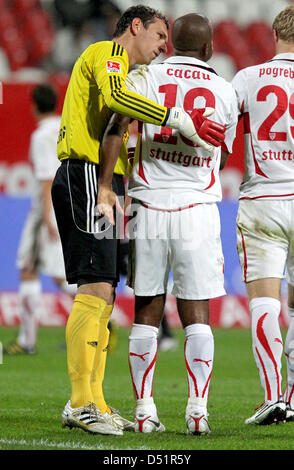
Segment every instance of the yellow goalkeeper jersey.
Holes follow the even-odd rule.
[[[79,159],[99,164],[99,156],[103,135],[112,113],[116,112],[140,121],[161,125],[165,123],[167,117],[168,109],[134,92],[127,90],[125,80],[129,70],[129,61],[127,51],[117,43],[110,41],[103,41],[91,45],[82,53],[75,63],[67,90],[63,107],[60,132],[57,145],[58,157],[61,161],[70,158]],[[125,141],[114,171],[118,174],[125,174],[127,165],[127,155]]]

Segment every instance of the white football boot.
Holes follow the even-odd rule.
[[[112,407],[109,406],[111,413],[106,412],[103,415],[107,422],[113,423],[121,428],[125,431],[134,432],[135,430],[135,423],[128,420],[122,417],[117,410]]]
[[[262,425],[269,425],[275,423],[277,424],[282,421],[285,422],[286,420],[286,404],[281,397],[277,402],[273,403],[265,403],[256,409],[256,413],[252,416],[245,420],[245,424]]]
[[[93,402],[88,405],[83,407],[76,408],[72,408],[69,400],[62,413],[62,427],[67,427],[71,428],[76,427],[93,434],[118,435],[123,435],[123,431],[122,427],[117,424],[114,420],[107,420]]]
[[[156,432],[165,432],[165,427],[158,419],[156,407],[154,403],[152,397],[151,399],[147,398],[148,399],[141,399],[137,400],[136,406],[135,417],[135,432],[149,433]]]
[[[187,429],[187,434],[198,435],[206,435],[210,434],[211,430],[208,421],[208,414],[206,408],[199,406],[187,406],[186,409],[186,416],[185,414]]]

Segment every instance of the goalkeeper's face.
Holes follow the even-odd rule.
[[[157,18],[152,23],[148,24],[146,28],[142,25],[137,34],[137,51],[138,55],[137,60],[137,64],[148,64],[162,53],[166,53],[167,49],[168,33],[167,28],[164,22]]]

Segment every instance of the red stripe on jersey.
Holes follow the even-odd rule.
[[[214,185],[215,181],[214,169],[213,171],[212,169],[211,175],[211,179],[210,184],[203,190],[207,190],[209,189]]]
[[[263,177],[268,178],[268,176],[261,170],[257,161],[254,149],[252,137],[252,135],[250,132],[250,138],[251,146],[253,157],[255,168],[256,173]],[[250,126],[250,121],[249,124]]]
[[[268,178],[268,177],[260,168],[257,161],[254,149],[252,138],[252,134],[250,134],[250,138],[252,151],[253,157],[255,168],[256,173],[263,177]]]
[[[244,134],[249,134],[250,136],[251,147],[252,151],[255,168],[256,173],[263,177],[268,178],[265,174],[260,168],[257,161],[254,149],[252,138],[250,121],[250,117],[249,112],[244,112],[242,116],[243,117],[244,129]]]
[[[143,161],[142,154],[142,137],[143,127],[143,123],[139,121],[138,124],[138,133],[140,136],[140,141],[139,160],[139,168],[138,173],[141,178],[148,184],[149,184],[145,176],[144,171],[143,164],[142,159]]]

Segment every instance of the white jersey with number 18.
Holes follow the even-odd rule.
[[[139,123],[139,134],[133,168],[130,176],[129,191],[130,196],[154,207],[166,210],[177,209],[197,203],[208,203],[220,201],[222,196],[219,178],[219,169],[221,154],[221,147],[215,147],[209,152],[200,147],[196,146],[178,132],[170,128],[147,124]],[[226,126],[225,147],[231,152],[237,124],[237,101],[232,85],[216,74],[207,63],[190,57],[180,56],[174,56],[167,59],[162,63],[144,66],[130,73],[126,82],[128,88],[141,94],[170,108],[176,106],[184,108],[186,112],[190,113],[196,108],[213,107],[216,111],[210,118]]]
[[[244,179],[240,189],[240,199],[253,199],[257,198],[272,199],[284,198],[293,199],[294,195],[294,53],[284,53],[277,55],[271,60],[265,63],[249,67],[237,73],[232,82],[237,94],[239,110],[244,119],[245,145],[245,170]]]

